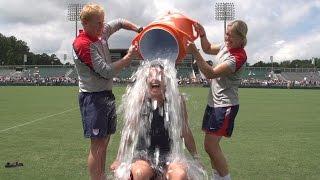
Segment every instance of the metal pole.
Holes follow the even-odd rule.
[[[226,18],[224,21],[224,36],[226,33]]]
[[[77,20],[78,14],[78,6],[76,6],[76,22],[75,20],[76,26],[76,36],[77,38],[78,29],[77,31],[77,26],[78,18]]]
[[[79,21],[75,21],[75,26],[76,26],[75,28],[76,30],[75,36],[76,38],[78,33],[76,32],[78,32],[77,27],[77,22]]]
[[[227,20],[234,20],[235,18],[235,11],[234,4],[232,3],[227,3],[223,2],[221,3],[216,3],[215,6],[215,19],[219,21],[224,21],[224,35],[226,32]]]
[[[24,54],[23,58],[24,70],[25,68],[25,64],[27,61],[27,56],[28,55]]]
[[[226,27],[227,13],[227,8],[225,4],[224,5],[223,7],[224,11],[223,9],[224,13],[224,36],[226,33]]]
[[[316,60],[314,56],[312,59],[312,61],[314,68],[314,73],[316,73]]]
[[[85,4],[76,3],[74,4],[69,4],[68,7],[68,20],[71,21],[75,21],[75,27],[76,25],[75,31],[76,31],[75,33],[76,38],[78,34],[77,22],[81,19],[80,18],[79,16],[82,9],[84,5]]]

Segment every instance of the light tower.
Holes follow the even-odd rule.
[[[229,20],[234,20],[235,18],[235,11],[234,4],[232,3],[228,3],[223,2],[219,3],[216,3],[215,6],[215,19],[219,21],[224,21],[224,33],[226,33],[226,21]]]
[[[77,38],[77,22],[80,21],[80,13],[84,5],[85,4],[77,3],[70,3],[72,4],[68,4],[68,20],[71,21],[75,21],[76,32],[75,35]]]

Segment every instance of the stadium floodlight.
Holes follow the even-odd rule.
[[[228,3],[222,2],[220,3],[216,3],[215,6],[215,19],[219,21],[224,21],[224,33],[226,33],[226,21],[229,20],[234,20],[235,18],[235,8],[233,3]]]
[[[77,3],[70,3],[72,4],[68,4],[68,20],[71,21],[75,21],[76,31],[76,33],[75,34],[77,38],[77,22],[80,21],[80,13],[84,5],[85,4]]]
[[[312,57],[312,58],[311,62],[314,67],[314,71],[316,74],[316,61],[315,57]]]

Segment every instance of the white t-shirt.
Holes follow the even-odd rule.
[[[245,66],[247,58],[245,50],[241,48],[228,49],[225,45],[222,45],[218,54],[213,62],[213,67],[219,65],[217,64],[226,63],[230,67],[233,73],[227,76],[224,76],[213,79],[210,82],[210,89],[208,97],[208,105],[212,107],[224,107],[231,106],[239,104],[238,93],[238,88],[240,84],[241,74]]]

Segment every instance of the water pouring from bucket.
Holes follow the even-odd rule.
[[[144,28],[142,32],[137,35],[132,42],[132,44],[138,46],[139,51],[141,56],[144,60],[152,61],[158,59],[167,59],[176,64],[178,64],[183,60],[186,55],[186,49],[188,41],[192,42],[199,37],[199,33],[195,31],[194,27],[195,21],[185,16],[180,13],[169,13],[164,16],[153,22]]]
[[[172,164],[178,164],[183,165],[186,172],[187,179],[192,180],[207,180],[208,178],[206,171],[198,161],[185,152],[183,147],[185,143],[182,138],[184,137],[183,132],[192,132],[188,128],[186,110],[183,104],[184,100],[183,96],[180,94],[176,76],[177,71],[172,63],[165,59],[159,60],[143,61],[142,64],[134,74],[135,83],[129,84],[125,93],[122,98],[122,102],[119,109],[122,113],[123,123],[123,128],[121,132],[121,140],[115,165],[113,169],[114,173],[113,179],[122,180],[129,180],[134,166],[133,164],[138,160],[145,160],[152,168],[154,174],[158,173],[162,175],[166,174],[165,169]]]

